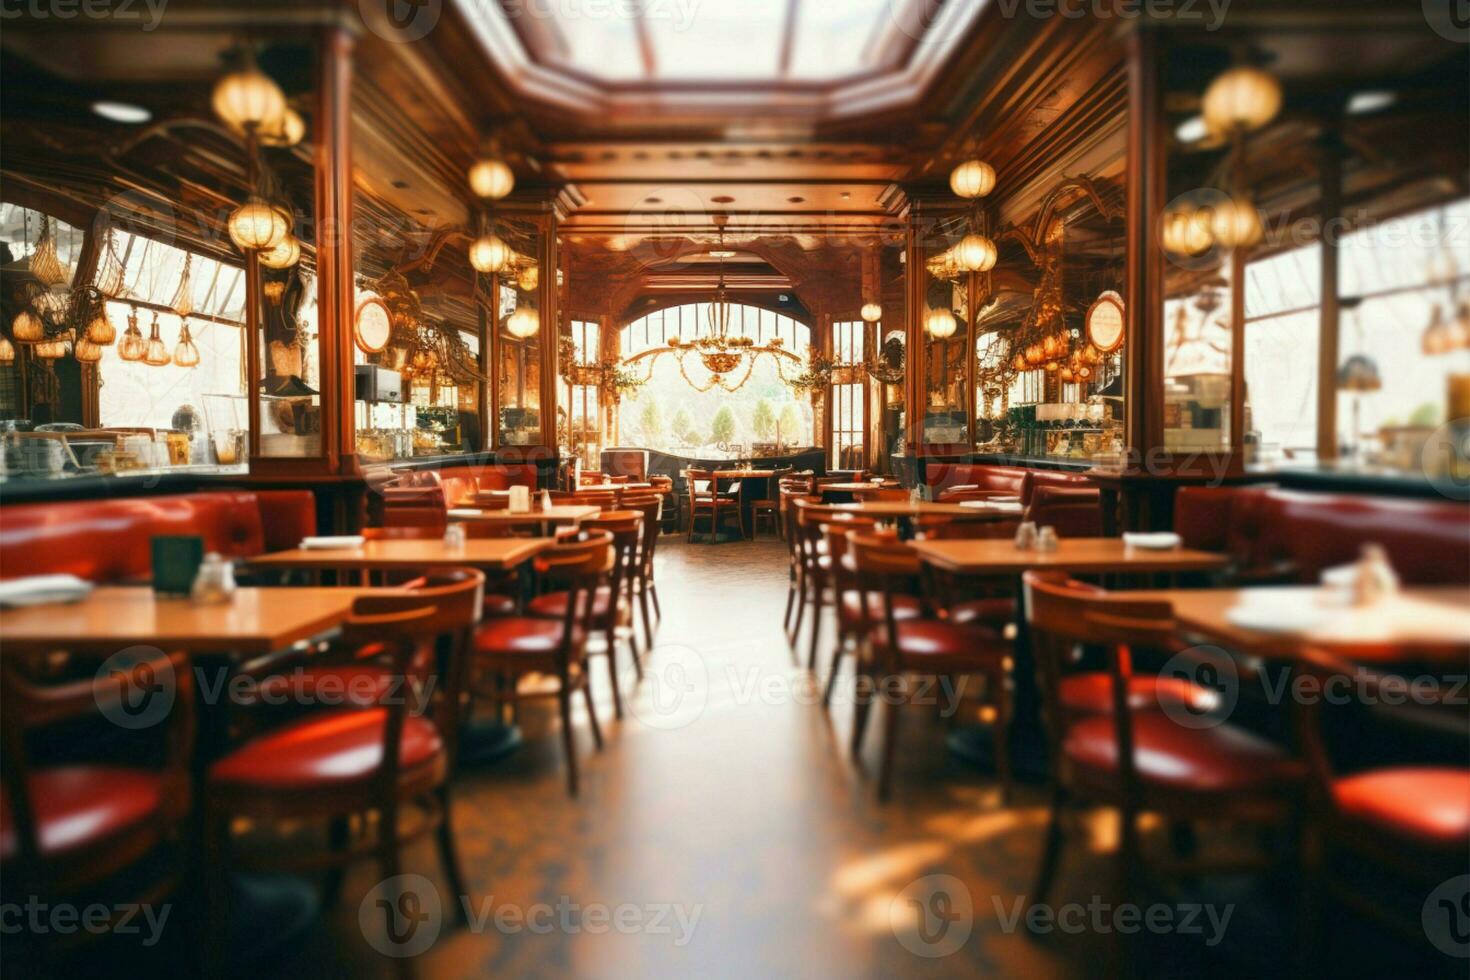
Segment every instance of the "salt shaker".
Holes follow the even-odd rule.
[[[1362,546],[1360,559],[1357,565],[1354,586],[1354,603],[1360,606],[1372,604],[1385,596],[1391,595],[1398,590],[1399,581],[1389,562],[1385,549],[1379,544],[1369,543]]]
[[[1051,526],[1044,526],[1038,531],[1036,539],[1036,549],[1040,552],[1054,552],[1058,549],[1059,541],[1055,528]]]
[[[451,523],[446,528],[444,539],[446,547],[453,550],[461,550],[465,547],[467,539],[466,531],[463,525],[458,523]]]
[[[224,560],[219,553],[211,552],[206,554],[198,570],[190,592],[191,598],[194,602],[202,604],[216,604],[230,602],[237,588],[233,572],[233,566]]]
[[[540,500],[540,504],[543,511],[550,510],[553,506],[549,491],[543,488]]]
[[[1037,532],[1035,522],[1025,521],[1018,525],[1015,536],[1015,545],[1018,550],[1030,550],[1036,546]]]

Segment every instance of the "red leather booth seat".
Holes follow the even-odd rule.
[[[1017,494],[1024,507],[1031,506],[1037,487],[1051,487],[1069,489],[1095,489],[1091,479],[1082,473],[985,464],[947,463],[936,463],[927,465],[926,474],[938,500],[945,500],[945,494],[977,489]]]
[[[1470,584],[1470,508],[1460,502],[1441,500],[1412,500],[1361,495],[1298,492],[1266,487],[1180,488],[1175,500],[1175,530],[1189,547],[1229,553],[1241,572],[1281,572],[1308,584],[1318,581],[1322,569],[1356,560],[1364,543],[1383,545],[1396,572],[1406,584]]]
[[[1101,537],[1103,533],[1100,491],[1094,488],[1043,484],[1035,487],[1023,516],[1024,520],[1034,522],[1038,528],[1052,526],[1061,538]]]
[[[235,559],[296,547],[302,538],[316,533],[315,500],[310,490],[230,491],[148,497],[10,505],[0,509],[0,579],[39,574],[68,573],[95,582],[147,579],[151,576],[151,538],[160,535],[200,535],[207,549]]]
[[[489,465],[456,467],[443,470],[422,470],[406,473],[384,490],[384,524],[426,526],[444,525],[447,521],[447,510],[479,491],[506,490],[513,486],[525,486],[534,490],[537,485],[537,467],[533,464]]]

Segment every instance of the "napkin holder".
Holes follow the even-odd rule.
[[[198,536],[155,536],[151,541],[152,581],[154,592],[159,595],[189,596],[204,557],[204,539]]]
[[[518,485],[510,487],[509,494],[509,510],[514,513],[526,513],[530,511],[531,497],[530,487]]]

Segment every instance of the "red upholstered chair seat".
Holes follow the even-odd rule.
[[[1136,711],[1157,708],[1163,703],[1185,706],[1200,712],[1212,710],[1218,702],[1217,693],[1179,678],[1170,678],[1153,675],[1139,675],[1128,678],[1128,701],[1130,708]],[[1112,678],[1106,671],[1089,671],[1062,677],[1058,684],[1058,698],[1063,707],[1079,714],[1107,714],[1113,710]]]
[[[1332,785],[1332,796],[1339,813],[1344,818],[1418,844],[1463,851],[1470,836],[1470,769],[1406,767],[1371,771],[1338,778]]]
[[[569,600],[567,591],[557,591],[544,594],[531,599],[527,605],[527,610],[530,615],[546,619],[564,620]],[[605,623],[610,611],[612,601],[609,587],[603,586],[597,589],[593,604],[592,616],[596,623]]]
[[[483,615],[487,618],[507,616],[515,614],[517,607],[517,600],[511,596],[492,594],[486,594],[484,598]]]
[[[857,628],[866,623],[883,622],[886,616],[885,604],[879,594],[866,593],[867,616],[864,620],[863,603],[860,593],[853,591],[843,591],[839,612],[844,628]],[[908,595],[896,594],[891,597],[895,621],[915,620],[924,614],[924,608],[920,598]]]
[[[207,778],[210,784],[282,790],[319,788],[373,778],[381,763],[387,710],[383,709],[337,711],[317,715],[283,726],[249,742],[210,765]],[[405,718],[399,758],[401,769],[408,772],[443,759],[444,745],[436,726],[429,719],[409,713]]]
[[[157,817],[163,798],[163,778],[157,773],[140,769],[94,765],[75,765],[32,771],[27,785],[36,823],[37,836],[42,858],[58,858],[123,839],[138,831]],[[18,847],[11,806],[0,788],[0,859],[12,859]]]
[[[1259,791],[1288,786],[1304,777],[1304,768],[1275,745],[1228,723],[1199,729],[1185,728],[1161,712],[1142,712],[1132,716],[1134,766],[1142,784],[1176,792],[1227,793],[1235,791]],[[1079,767],[1114,774],[1118,772],[1118,755],[1114,721],[1110,714],[1081,719],[1068,727],[1061,747],[1065,757]]]
[[[511,661],[517,669],[556,670],[555,655],[562,643],[563,625],[560,620],[515,616],[490,620],[481,625],[475,636],[475,651],[482,665],[486,658],[499,658]]]
[[[998,630],[1016,619],[1016,604],[1014,599],[1006,597],[993,597],[961,601],[949,607],[946,614],[949,620],[960,625],[979,625]]]
[[[915,620],[895,623],[897,638],[896,658],[903,669],[919,671],[958,672],[989,670],[1010,654],[1011,646],[989,630],[974,626],[962,626],[941,620]],[[885,654],[891,651],[887,625],[879,625],[871,631],[870,636],[874,649]]]

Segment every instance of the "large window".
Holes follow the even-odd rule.
[[[838,367],[839,377],[832,387],[832,403],[833,407],[831,457],[832,467],[842,469],[865,469],[866,395],[866,374],[862,367],[864,360],[865,323],[861,320],[833,323],[833,360]]]
[[[1317,356],[1320,333],[1321,245],[1313,244],[1251,263],[1245,268],[1244,359],[1248,417],[1245,430],[1260,433],[1262,459],[1276,459],[1286,454],[1299,458],[1315,454],[1317,414]]]
[[[691,382],[704,384],[709,374],[692,359],[684,368],[671,353],[646,356],[627,364],[628,369],[647,382],[635,393],[622,399],[619,406],[619,441],[625,446],[655,449],[681,455],[708,458],[745,455],[755,451],[814,446],[812,405],[786,385],[771,354],[757,357],[747,379],[733,392],[717,387],[700,393]],[[700,302],[656,311],[629,324],[622,332],[620,347],[624,360],[666,345],[670,338],[690,339],[709,334],[708,305]],[[780,336],[785,349],[803,358],[812,338],[809,326],[784,315],[753,306],[731,306],[729,334],[751,336],[760,345]],[[788,377],[802,369],[789,360],[783,365]]]

